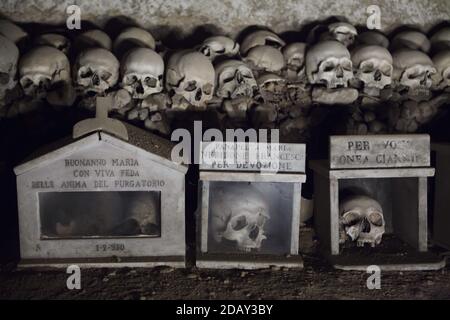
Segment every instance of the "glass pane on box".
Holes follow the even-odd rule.
[[[41,238],[64,238],[113,237],[136,237],[140,236],[155,237],[161,237],[161,197],[158,191],[121,192],[116,191],[112,192],[39,192],[39,207],[41,227]]]
[[[290,183],[264,182],[228,182],[210,181],[208,232],[208,251],[219,253],[233,253],[246,252],[266,254],[285,254],[290,252],[293,199],[293,193],[294,185]]]

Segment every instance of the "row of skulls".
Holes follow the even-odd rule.
[[[368,96],[379,96],[384,89],[392,88],[413,98],[426,96],[430,90],[441,91],[450,89],[450,27],[443,28],[428,39],[426,35],[418,31],[410,30],[399,33],[390,40],[379,31],[369,31],[359,34],[351,24],[344,22],[331,23],[319,32],[313,30],[308,38],[309,43],[297,42],[287,44],[276,34],[268,30],[257,30],[247,35],[240,44],[225,36],[211,36],[196,48],[175,52],[156,52],[157,42],[149,32],[135,26],[124,30],[112,41],[108,35],[100,30],[87,31],[78,36],[72,45],[78,50],[72,69],[67,55],[70,47],[70,41],[61,34],[44,34],[33,39],[34,47],[19,58],[19,51],[15,45],[27,35],[19,27],[6,20],[0,20],[0,73],[1,77],[0,99],[19,82],[25,95],[35,98],[47,97],[52,104],[72,104],[75,94],[104,94],[119,87],[129,94],[125,101],[132,99],[143,100],[160,93],[167,93],[172,107],[184,109],[189,107],[202,108],[217,99],[227,101],[259,95],[269,101],[268,96],[278,94],[290,84],[302,84],[318,88],[316,95],[322,96],[348,87],[361,89]],[[432,58],[427,53],[434,51]]]

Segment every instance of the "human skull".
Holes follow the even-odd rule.
[[[249,51],[251,49],[258,46],[270,46],[280,50],[283,46],[284,48],[285,43],[279,36],[272,32],[267,30],[258,30],[246,36],[242,43],[240,47],[240,52],[244,57]]]
[[[34,44],[38,46],[50,46],[55,48],[67,55],[69,53],[70,45],[70,41],[64,36],[59,34],[51,33],[46,33],[48,34],[43,34],[38,36],[34,41]]]
[[[49,46],[41,46],[33,49],[21,57],[19,64],[20,83],[24,91],[25,95],[40,99],[46,97],[48,92],[55,89],[63,84],[70,85],[70,66],[69,61],[66,55],[57,49]]]
[[[393,60],[389,51],[381,46],[369,45],[371,46],[362,46],[355,49],[352,53],[352,61],[353,65],[356,70],[356,77],[364,83],[365,88],[372,89],[372,88],[380,90],[386,86],[391,84],[392,80],[393,66]]]
[[[7,38],[13,42],[17,45],[23,40],[28,37],[28,34],[24,31],[20,27],[8,20],[2,19],[0,19],[0,34]]]
[[[442,51],[435,55],[432,59],[434,65],[437,70],[436,74],[432,76],[433,84],[433,89],[438,90],[443,90],[450,87],[450,47],[448,50]]]
[[[244,62],[237,60],[228,60],[221,62],[215,66],[216,82],[216,96],[223,98],[234,99],[243,96],[252,97],[257,85],[256,81],[251,70]]]
[[[121,63],[121,73],[122,79],[121,86],[131,94],[133,98],[140,99],[144,99],[150,95],[161,92],[163,87],[164,62],[160,55],[151,49],[145,48],[135,48],[126,54]]]
[[[204,107],[208,101],[212,99],[214,91],[215,77],[215,73],[214,68],[210,60],[201,53],[191,50],[186,50],[175,53],[170,58],[166,70],[166,88],[171,95],[177,95],[181,97],[191,105],[197,107]]]
[[[450,49],[450,27],[445,27],[433,34],[433,35],[430,39],[431,44],[433,48],[433,50],[437,51],[446,50]]]
[[[405,48],[406,49],[419,50],[426,53],[429,52],[431,45],[426,35],[421,32],[417,31],[409,30],[411,31],[407,31],[401,32],[394,36],[391,42],[391,51],[394,51]]]
[[[211,201],[210,212],[210,225],[211,235],[216,243],[222,243],[224,239],[230,241],[234,242],[235,247],[240,251],[248,252],[261,250],[262,242],[266,237],[264,228],[266,222],[269,218],[269,206],[263,194],[252,185],[240,183],[230,183],[225,187],[216,187],[214,191],[214,201]]]
[[[78,85],[81,90],[85,92],[103,93],[117,83],[119,75],[119,62],[115,56],[108,50],[101,48],[93,48],[82,52],[77,58],[75,65],[73,76],[74,76],[74,82]]]
[[[436,72],[436,70],[431,59],[424,53],[418,50],[402,49],[392,53],[394,67],[393,80],[405,87],[408,88],[408,94],[411,96],[416,96],[424,94],[428,94],[430,88],[432,84],[432,80],[431,78]]]
[[[357,43],[361,45],[375,45],[383,47],[387,49],[389,46],[389,41],[387,37],[382,33],[378,31],[367,31],[358,35],[356,39]]]
[[[310,83],[315,84],[325,84],[329,88],[347,87],[349,82],[353,77],[352,63],[348,49],[344,45],[337,41],[323,41],[315,45],[309,49],[306,55],[306,72]]]
[[[156,42],[153,36],[147,31],[141,28],[135,27],[131,27],[122,31],[117,37],[114,41],[113,46],[113,50],[115,54],[119,57],[125,54],[130,50],[137,47],[147,48],[155,50],[156,46]]]
[[[17,47],[14,42],[5,37],[0,35],[0,94],[0,101],[3,100],[8,90],[12,90],[17,84],[17,68],[19,57],[19,51]]]
[[[335,23],[331,23],[328,27],[328,34],[324,34],[321,40],[331,40],[333,39],[338,41],[347,47],[353,44],[354,40],[357,35],[357,31],[355,27],[349,23],[345,22],[337,22]]]
[[[244,62],[248,64],[251,69],[257,73],[261,72],[265,72],[280,73],[284,69],[285,65],[283,54],[279,50],[266,45],[254,47],[249,50],[247,55],[244,59]]]
[[[385,231],[385,222],[381,205],[373,198],[366,196],[359,195],[346,198],[340,205],[340,222],[341,234],[346,234],[352,241],[356,241],[358,246],[364,246],[365,243],[369,243],[373,247],[381,243],[382,237]]]
[[[287,78],[292,81],[301,79],[305,77],[305,54],[306,44],[301,42],[295,42],[285,46],[282,51],[287,69]]]
[[[260,94],[265,102],[277,103],[282,102],[285,98],[287,90],[287,84],[285,79],[275,74],[271,73],[266,73],[258,77],[257,82],[259,89]]]
[[[110,37],[104,32],[95,28],[94,30],[90,30],[83,33],[76,38],[74,42],[74,46],[77,50],[77,52],[81,52],[89,48],[102,48],[110,51],[112,48],[112,41]]]
[[[202,45],[200,46],[199,51],[212,60],[219,56],[224,56],[231,57],[236,56],[239,52],[239,44],[232,39],[228,37],[224,36],[214,36],[210,37],[203,41]]]
[[[129,222],[130,219],[134,221],[136,234],[147,235],[160,235],[160,211],[158,198],[155,194],[150,192],[146,193],[139,193],[134,200],[131,205],[130,210],[130,216],[126,218]]]

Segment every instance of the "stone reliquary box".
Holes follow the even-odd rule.
[[[122,139],[104,130],[91,132],[76,139],[67,139],[40,151],[29,160],[16,167],[20,234],[21,265],[27,266],[79,264],[97,266],[111,266],[115,265],[138,266],[170,265],[185,267],[185,201],[184,196],[186,167],[170,161],[171,143],[131,125],[125,125],[116,120],[106,119],[122,127]]]
[[[445,261],[428,251],[427,178],[434,176],[434,168],[430,168],[430,136],[422,134],[403,135],[330,136],[330,160],[311,161],[310,166],[314,173],[314,188],[315,200],[314,222],[322,250],[330,260],[336,269],[359,270],[366,271],[367,266],[376,265],[385,270],[433,270],[441,268],[445,265]]]
[[[434,186],[434,200],[433,231],[433,241],[437,244],[447,249],[450,249],[450,235],[449,231],[450,221],[450,143],[432,143],[432,149],[435,153],[436,169],[436,174]]]
[[[299,240],[301,188],[306,179],[305,172],[305,145],[293,144],[280,144],[278,172],[264,172],[258,170],[270,162],[262,160],[255,162],[249,161],[232,165],[216,153],[209,164],[201,163],[200,168],[200,181],[199,188],[200,198],[197,223],[198,231],[197,259],[196,265],[201,268],[235,268],[250,269],[267,268],[273,266],[296,268],[304,267],[299,251]],[[216,143],[216,151],[227,146],[247,151],[248,143]],[[203,148],[203,160],[205,160],[205,148]],[[254,144],[261,148],[264,144]]]

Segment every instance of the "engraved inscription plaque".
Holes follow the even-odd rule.
[[[305,172],[305,168],[306,148],[304,144],[264,143],[232,142],[202,142],[201,148],[202,158],[200,165],[200,170],[235,171],[252,171],[256,172],[261,171],[292,172]]]
[[[361,136],[354,135],[344,136],[330,136],[330,169],[336,169],[367,168],[389,168],[412,167],[426,167],[430,166],[430,139],[429,135],[423,134],[413,134],[409,135],[383,135]]]

